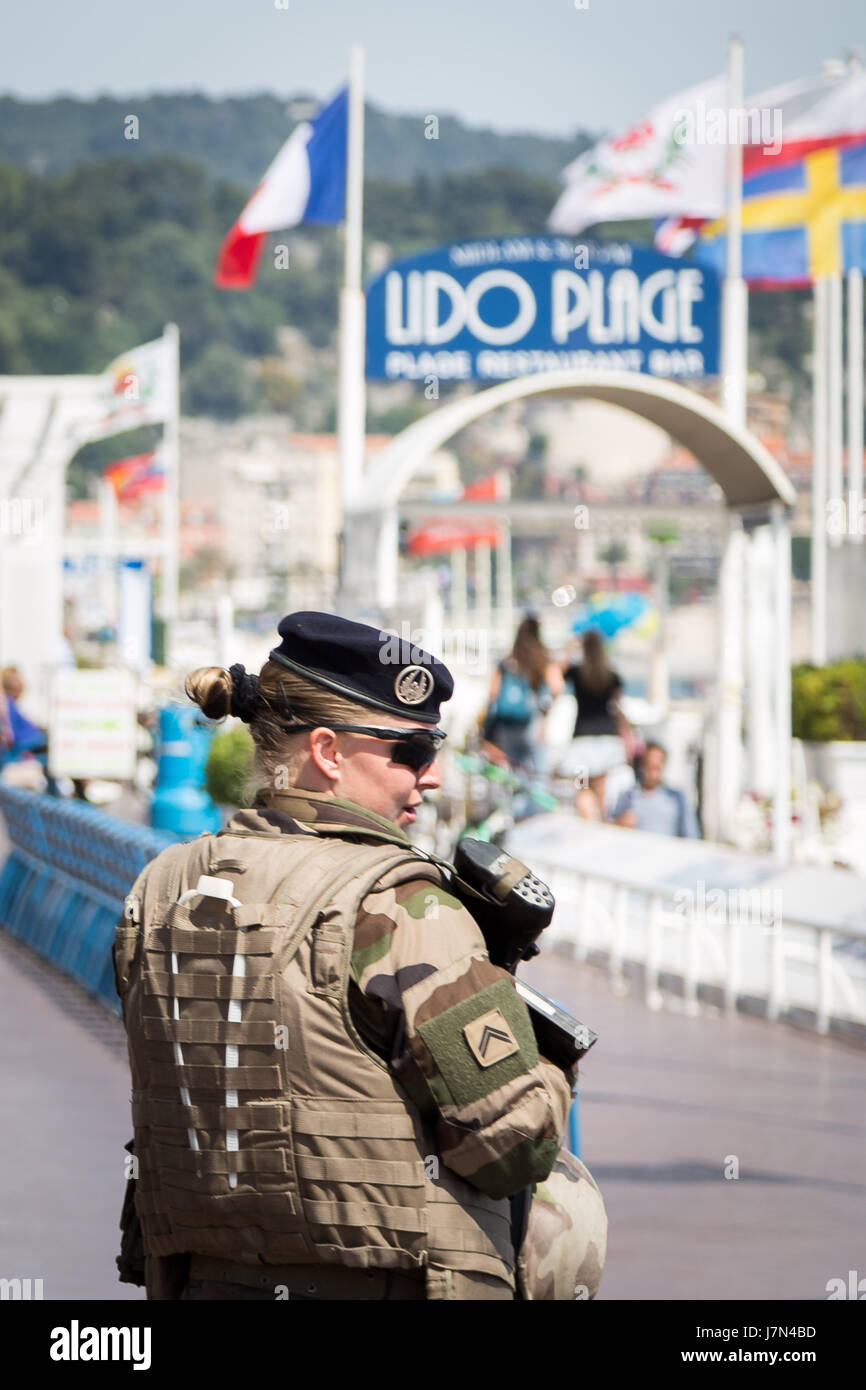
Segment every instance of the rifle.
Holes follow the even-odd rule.
[[[555,902],[549,888],[518,860],[497,845],[468,837],[459,840],[452,865],[438,861],[450,874],[450,888],[475,919],[483,935],[491,961],[515,975],[518,963],[539,954],[537,939],[552,920]],[[568,1072],[597,1040],[597,1035],[556,1002],[522,980],[515,980],[516,989],[528,1008],[540,1054]]]

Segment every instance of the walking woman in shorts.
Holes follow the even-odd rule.
[[[585,814],[587,784],[597,803],[599,818],[603,819],[605,807],[605,784],[607,772],[626,761],[631,731],[619,704],[623,688],[621,677],[608,665],[601,634],[591,628],[582,637],[582,661],[565,665],[564,680],[577,699],[578,711],[572,741],[561,770],[579,780],[576,803],[580,813]]]

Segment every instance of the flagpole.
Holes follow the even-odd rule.
[[[849,538],[859,544],[863,539],[859,524],[863,489],[863,458],[864,436],[863,424],[864,392],[863,274],[860,268],[854,267],[848,271],[848,491],[849,512],[855,519],[848,529]]]
[[[864,336],[863,319],[864,299],[862,267],[852,266],[847,275],[848,291],[848,493],[849,514],[853,512],[854,522],[848,526],[848,539],[861,544],[863,537],[860,528],[860,514],[863,495],[863,458],[864,436],[863,421],[864,399]],[[858,53],[848,56],[849,72],[859,72],[862,68],[862,60]]]
[[[843,359],[843,282],[841,272],[837,271],[827,278],[827,371],[826,386],[828,395],[827,448],[827,489],[830,500],[844,500],[843,449],[843,394],[844,390]],[[842,536],[837,527],[829,538],[829,544],[835,548],[841,546]]]
[[[347,532],[345,519],[350,502],[360,490],[364,466],[365,422],[365,305],[362,283],[364,141],[364,54],[361,45],[353,45],[349,58],[348,139],[347,155],[344,279],[340,294],[339,376],[338,393],[338,439],[342,540],[340,551],[340,577],[341,601],[345,600]]]
[[[102,581],[102,600],[105,611],[105,621],[107,626],[116,627],[117,605],[117,579],[116,564],[118,555],[117,538],[117,498],[113,484],[103,476],[98,484],[98,495]]]
[[[170,323],[165,326],[163,335],[168,361],[168,388],[169,397],[161,447],[164,474],[163,495],[163,563],[161,609],[164,625],[164,665],[169,669],[172,663],[176,620],[178,616],[179,580],[179,429],[180,407],[179,376],[179,332],[176,324]]]
[[[719,669],[716,719],[717,741],[714,834],[721,839],[728,833],[740,794],[742,777],[743,618],[744,548],[746,539],[738,517],[730,515],[719,577]],[[747,309],[747,289],[742,277],[742,147],[738,139],[728,142],[726,176],[726,268],[722,299],[722,377],[721,404],[728,424],[741,430],[746,424]],[[728,52],[728,112],[741,111],[743,103],[743,49],[739,37],[730,38]]]
[[[745,428],[748,313],[748,291],[742,276],[742,200],[743,160],[740,139],[728,142],[726,175],[726,264],[722,308],[722,403],[727,422],[739,428]],[[734,35],[729,41],[728,60],[728,91],[729,111],[739,112],[743,105],[743,50],[741,40]]]
[[[813,347],[812,352],[813,414],[812,519],[811,563],[811,661],[816,666],[824,666],[827,660],[827,543],[826,520],[827,472],[827,278],[820,276],[813,281]]]

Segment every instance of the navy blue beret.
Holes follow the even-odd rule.
[[[277,628],[283,642],[269,653],[272,660],[311,681],[348,699],[432,726],[439,722],[439,705],[452,697],[454,680],[442,661],[393,633],[327,613],[304,611],[284,616]]]

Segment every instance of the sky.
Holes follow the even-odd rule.
[[[728,36],[737,32],[744,41],[746,94],[820,70],[820,62],[858,49],[866,61],[866,3],[862,0],[582,0],[141,0],[140,4],[109,0],[42,0],[5,7],[0,92],[34,100],[62,94],[84,97],[198,90],[216,96],[268,91],[283,96],[304,92],[323,98],[342,83],[352,42],[365,46],[367,99],[394,113],[456,114],[472,125],[568,136],[577,128],[601,132],[626,126],[662,98],[723,70]]]

